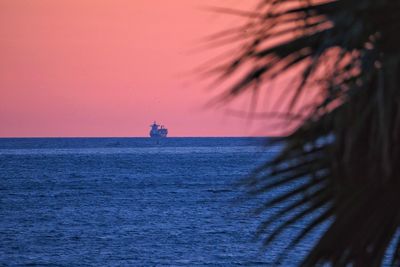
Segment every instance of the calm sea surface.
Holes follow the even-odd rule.
[[[249,211],[256,206],[253,202],[233,203],[233,199],[241,194],[232,184],[247,174],[258,164],[276,154],[280,148],[262,148],[262,138],[171,138],[157,141],[145,138],[74,138],[70,139],[0,139],[0,266],[253,266],[270,265],[276,257],[276,252],[287,242],[283,239],[267,251],[262,251],[260,244],[252,240],[258,222],[256,218],[249,215]],[[308,249],[309,245],[295,250],[286,260],[285,266],[296,265]]]

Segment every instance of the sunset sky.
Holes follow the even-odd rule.
[[[225,108],[204,107],[214,94],[198,76],[192,74],[192,70],[218,52],[205,50],[200,44],[207,35],[229,27],[243,19],[205,11],[204,6],[232,6],[241,8],[252,7],[251,0],[243,6],[243,1],[225,0],[76,0],[0,0],[0,136],[6,137],[115,136],[147,136],[150,124],[154,119],[168,126],[171,136],[242,136],[272,134],[279,132],[270,125],[228,115]],[[236,106],[246,110],[246,104]]]

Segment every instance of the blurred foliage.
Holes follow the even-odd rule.
[[[226,63],[222,63],[214,69],[222,72],[220,79],[241,78],[230,86],[225,97],[233,97],[245,92],[258,93],[267,84],[278,77],[296,71],[299,79],[291,85],[296,92],[288,95],[293,109],[307,89],[318,90],[320,96],[308,110],[306,119],[288,136],[274,142],[282,144],[284,148],[278,156],[256,170],[243,186],[249,195],[267,199],[256,212],[260,214],[277,206],[284,207],[261,223],[258,234],[267,247],[287,229],[300,220],[309,218],[307,225],[297,236],[293,236],[283,254],[295,247],[312,231],[324,223],[331,223],[303,262],[305,266],[320,264],[367,266],[378,266],[382,264],[389,245],[393,241],[400,224],[400,25],[400,1],[390,0],[338,0],[334,1],[278,0],[262,0],[253,12],[229,9],[218,10],[246,17],[246,23],[213,36],[213,40],[218,44],[239,42],[240,51]],[[391,254],[393,265],[400,265],[400,239]],[[290,190],[270,199],[271,192],[280,188],[290,188]],[[278,222],[279,226],[270,230],[271,224]]]

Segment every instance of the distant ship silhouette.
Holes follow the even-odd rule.
[[[169,130],[162,125],[158,125],[155,120],[154,122],[151,126],[150,124],[151,129],[150,132],[150,137],[153,138],[163,138],[167,137],[168,131]]]

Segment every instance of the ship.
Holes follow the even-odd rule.
[[[150,133],[149,133],[151,138],[163,138],[167,137],[168,133],[168,129],[163,126],[164,125],[159,125],[154,121],[155,122],[151,125],[150,126],[151,128]]]

